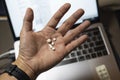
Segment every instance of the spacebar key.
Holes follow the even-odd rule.
[[[72,58],[72,59],[62,61],[56,66],[59,66],[72,63],[77,62],[77,59],[76,58]]]

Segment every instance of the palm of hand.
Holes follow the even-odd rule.
[[[32,32],[33,31],[27,33],[27,35],[23,34],[21,34],[22,40],[21,39],[20,51],[21,55],[20,53],[21,56],[26,58],[26,56],[28,60],[26,60],[28,61],[24,60],[28,63],[32,65],[36,65],[37,64],[38,66],[33,66],[36,67],[38,67],[38,68],[35,68],[38,70],[39,67],[40,66],[41,66],[40,69],[41,67],[43,71],[49,68],[46,66],[50,66],[48,67],[50,68],[63,59],[65,55],[62,55],[66,53],[66,49],[65,44],[63,38],[63,36],[59,33],[57,32],[53,29],[49,27],[50,28],[44,29],[41,31],[36,33]],[[51,50],[46,40],[49,38],[50,38],[52,37],[55,38],[53,37],[57,38],[56,43],[55,41],[55,46],[56,50],[55,51]],[[36,61],[38,62],[33,62]],[[42,64],[42,66],[40,65]]]

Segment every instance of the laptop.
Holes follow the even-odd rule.
[[[6,10],[8,13],[8,17],[10,24],[11,29],[15,40],[14,45],[14,47],[16,52],[15,54],[17,58],[18,54],[19,46],[19,41],[20,33],[23,22],[23,18],[25,14],[26,9],[29,7],[30,7],[33,9],[35,18],[33,22],[33,30],[36,32],[42,29],[43,27],[48,21],[51,17],[57,10],[60,6],[67,2],[67,3],[71,3],[71,8],[58,24],[57,28],[63,21],[75,11],[80,8],[84,9],[85,10],[85,14],[77,21],[73,27],[73,28],[77,26],[77,25],[81,23],[85,20],[90,20],[92,23],[88,29],[82,33],[83,34],[88,34],[89,37],[88,40],[81,45],[76,48],[72,51],[71,51],[69,55],[64,58],[60,63],[53,68],[39,75],[36,80],[119,80],[120,78],[120,74],[114,55],[108,39],[102,23],[99,22],[99,16],[97,0],[51,0],[26,0],[3,0],[4,4],[5,4]],[[80,34],[78,37],[81,35],[81,34]]]

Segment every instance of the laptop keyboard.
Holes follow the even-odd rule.
[[[72,51],[71,50],[70,54],[65,57],[57,66],[58,66],[71,63],[78,62],[86,60],[95,59],[93,58],[101,57],[107,55],[108,55],[107,51],[102,38],[98,28],[93,28],[95,29],[91,29],[84,32],[83,34],[87,34],[89,36],[88,40],[81,45],[76,48]]]

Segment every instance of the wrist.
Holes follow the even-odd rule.
[[[35,80],[36,76],[34,72],[30,67],[29,65],[28,65],[22,60],[18,58],[15,62],[11,63],[14,65],[15,65],[23,71],[29,76],[31,80]]]

